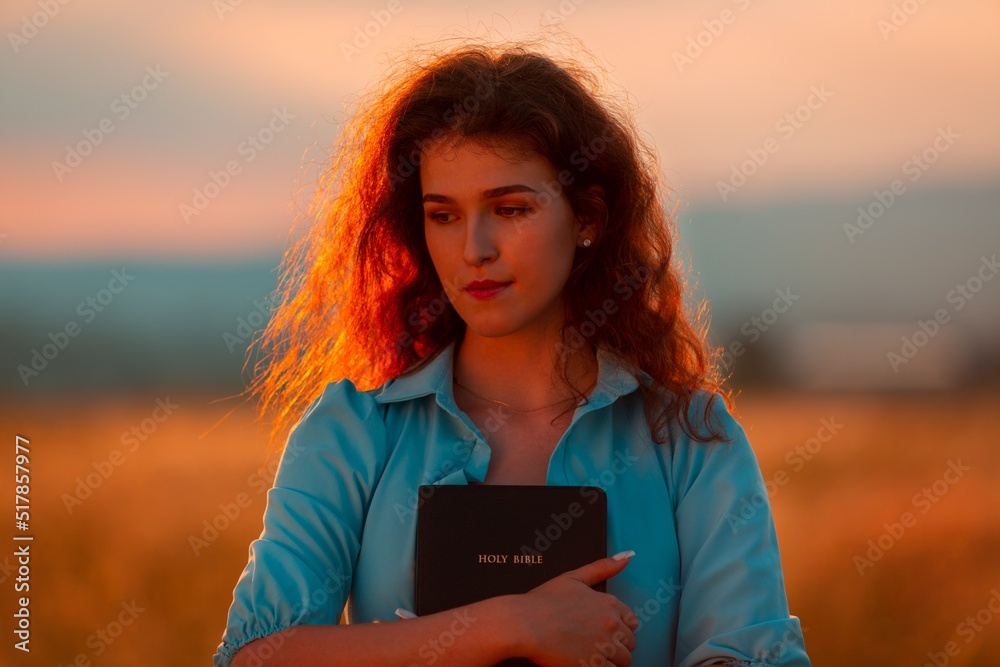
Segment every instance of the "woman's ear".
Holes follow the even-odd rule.
[[[581,198],[585,203],[585,210],[581,211],[577,218],[579,226],[579,237],[590,239],[593,244],[602,233],[607,220],[607,208],[604,188],[598,184],[590,185]]]

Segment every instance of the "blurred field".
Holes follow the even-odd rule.
[[[750,391],[737,398],[736,412],[756,451],[766,480],[777,481],[771,494],[782,550],[790,607],[804,625],[807,645],[815,665],[932,665],[929,653],[958,667],[1000,665],[1000,620],[985,606],[1000,586],[1000,393],[897,396],[821,395],[797,396]],[[248,543],[259,533],[269,471],[262,469],[265,438],[245,406],[211,429],[238,401],[211,403],[207,397],[173,395],[176,410],[143,441],[122,441],[123,434],[152,416],[156,398],[60,400],[32,403],[3,401],[0,411],[9,453],[16,433],[30,438],[32,479],[32,650],[29,656],[11,649],[12,555],[0,554],[1,597],[5,622],[2,664],[207,665],[222,632],[233,586],[246,560]],[[251,499],[230,525],[196,555],[188,540],[242,492]],[[81,503],[68,512],[64,499],[82,478],[110,465],[113,472]],[[855,560],[881,539],[887,550],[860,575]],[[803,448],[819,432],[823,420],[842,425],[828,442],[813,441],[813,453]],[[915,518],[899,538],[888,537],[885,525],[898,522],[905,511]],[[942,481],[950,463],[959,461],[970,470],[952,484]],[[98,630],[117,633],[116,621],[122,613],[130,622],[109,645],[99,638]],[[13,496],[9,475],[4,475],[4,498]],[[113,450],[121,451],[120,464],[107,464]],[[956,656],[943,655],[950,640]],[[930,497],[914,500],[927,487]]]

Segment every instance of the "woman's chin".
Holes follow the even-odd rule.
[[[504,337],[516,332],[517,328],[513,328],[507,323],[491,323],[491,324],[476,322],[466,320],[466,336],[473,335],[483,338],[495,339]]]

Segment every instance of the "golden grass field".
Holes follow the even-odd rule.
[[[749,434],[766,480],[778,481],[771,496],[783,557],[790,608],[801,619],[808,648],[815,665],[1000,666],[1000,621],[986,605],[995,593],[1000,604],[1000,393],[895,396],[770,394],[752,390],[736,399],[735,413]],[[213,402],[207,397],[173,395],[177,409],[143,441],[122,440],[122,434],[153,415],[155,398],[66,400],[52,398],[36,403],[3,401],[0,411],[12,470],[15,433],[31,439],[31,654],[12,649],[14,599],[11,549],[0,553],[0,586],[5,624],[1,665],[208,665],[220,638],[235,582],[246,560],[248,543],[258,535],[269,473],[264,464],[265,437],[245,405],[218,424],[237,402]],[[251,499],[227,529],[196,555],[188,540],[242,492]],[[63,498],[96,467],[114,471],[69,513]],[[823,418],[843,426],[805,458],[794,452],[818,434]],[[887,550],[859,575],[857,562],[880,537]],[[906,511],[913,519],[897,539],[884,526],[899,522]],[[944,472],[957,460],[969,470],[960,477]],[[13,498],[12,476],[5,474],[3,498]],[[100,636],[121,632],[109,644]],[[12,519],[5,541],[15,533]]]

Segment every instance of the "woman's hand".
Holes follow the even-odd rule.
[[[519,648],[523,656],[544,667],[569,667],[614,665],[620,667],[628,667],[632,661],[631,653],[636,647],[634,630],[638,628],[638,619],[631,609],[613,595],[592,590],[592,585],[616,575],[628,564],[629,559],[616,560],[608,557],[564,573],[518,597],[518,614],[522,623],[524,642]]]

